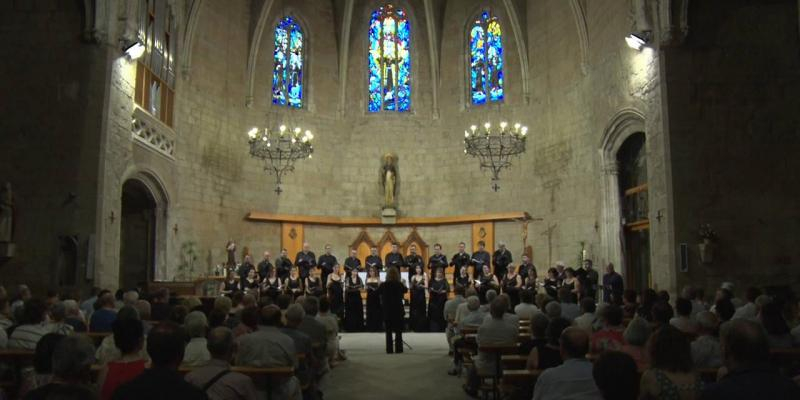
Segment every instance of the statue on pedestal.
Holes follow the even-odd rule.
[[[398,180],[397,165],[397,156],[392,153],[388,153],[383,156],[381,170],[381,183],[383,188],[384,200],[383,209],[396,209],[396,189]]]
[[[12,188],[10,182],[5,182],[0,190],[0,243],[4,242],[8,243],[12,242],[13,224],[13,213],[14,209]]]

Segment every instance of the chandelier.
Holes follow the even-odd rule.
[[[469,130],[464,131],[465,137],[464,142],[466,154],[480,159],[480,168],[491,170],[492,174],[492,190],[496,192],[499,190],[499,175],[501,170],[511,166],[511,157],[522,154],[526,149],[526,137],[528,128],[516,122],[512,127],[506,122],[501,122],[498,129],[493,127],[491,122],[485,122],[482,129],[475,125],[470,126]]]
[[[287,127],[285,123],[275,129],[253,127],[248,132],[250,151],[252,157],[263,161],[265,172],[276,175],[276,186],[275,191],[278,196],[282,193],[282,177],[294,170],[294,164],[298,160],[312,157],[313,150],[312,141],[314,137],[310,130],[305,130],[298,126]]]

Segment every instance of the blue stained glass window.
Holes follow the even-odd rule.
[[[410,26],[405,12],[401,9],[395,9],[390,3],[373,11],[370,21],[369,30],[369,55],[368,59],[369,77],[369,95],[368,108],[370,112],[377,112],[383,110],[404,112],[410,110],[411,100],[410,71],[411,67],[410,52]]]
[[[502,30],[497,18],[488,11],[483,11],[474,21],[469,33],[470,69],[470,92],[472,104],[478,105],[490,102],[498,102],[504,99],[503,47],[502,42]]]
[[[273,70],[272,103],[278,105],[286,105],[296,108],[301,108],[303,104],[303,61],[304,40],[301,28],[292,17],[288,16],[280,20],[275,30],[274,45],[274,63]]]

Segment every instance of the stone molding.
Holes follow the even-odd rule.
[[[131,132],[133,141],[152,151],[169,159],[174,162],[176,134],[172,129],[160,121],[138,106],[134,106],[134,110],[132,116]]]

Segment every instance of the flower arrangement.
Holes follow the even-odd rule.
[[[701,224],[698,230],[698,236],[704,241],[709,242],[717,240],[717,235],[710,224],[706,223],[707,224]]]

